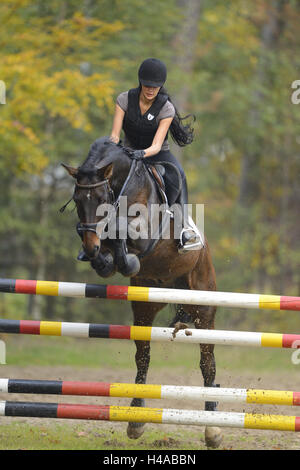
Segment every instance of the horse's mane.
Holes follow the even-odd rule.
[[[100,169],[117,160],[121,155],[125,155],[120,145],[118,145],[111,141],[109,137],[102,137],[97,139],[96,139],[90,147],[87,158],[78,169],[80,173],[85,174],[89,174],[94,172]]]

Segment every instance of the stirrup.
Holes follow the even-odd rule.
[[[189,251],[195,250],[199,250],[204,247],[204,240],[203,236],[195,224],[191,217],[189,217],[189,226],[183,228],[181,232],[180,237],[178,248],[178,253],[185,253]]]
[[[201,239],[197,233],[191,229],[190,228],[186,228],[184,229],[183,229],[180,235],[180,239],[178,247],[178,252],[181,253],[185,253],[189,251],[196,250],[197,250],[203,247],[203,245]]]

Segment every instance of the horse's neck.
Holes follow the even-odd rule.
[[[122,189],[130,170],[130,162],[124,159],[125,160],[116,160],[113,165],[113,173],[112,186],[117,196],[118,195]]]
[[[159,200],[155,186],[155,184],[150,175],[147,169],[143,167],[141,163],[137,163],[136,168],[126,186],[124,192],[124,197],[126,195],[131,204],[140,203],[147,205],[148,202],[153,203],[158,202]],[[118,161],[114,167],[114,173],[115,177],[112,184],[117,197],[119,195],[128,176],[131,168],[132,161]]]

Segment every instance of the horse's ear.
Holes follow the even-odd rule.
[[[70,166],[63,163],[61,163],[61,164],[73,178],[76,178],[78,174],[78,169]]]
[[[112,176],[113,172],[113,165],[112,163],[108,165],[107,164],[107,168],[106,166],[104,171],[103,175],[104,173],[104,178],[109,180]],[[103,169],[102,170],[103,172]]]

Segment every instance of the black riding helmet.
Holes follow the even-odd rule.
[[[141,84],[145,86],[152,87],[161,87],[165,83],[167,76],[167,71],[166,67],[164,63],[158,59],[152,58],[144,60],[140,66],[138,73],[138,77]]]

